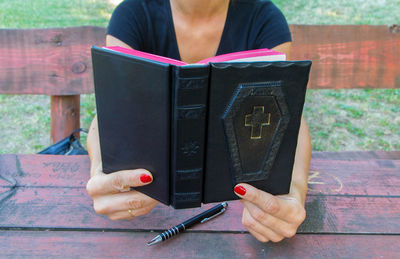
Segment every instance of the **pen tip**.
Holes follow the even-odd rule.
[[[152,241],[147,242],[148,247],[149,246],[153,245],[162,241],[162,240],[161,236],[156,236],[156,237],[151,240]]]

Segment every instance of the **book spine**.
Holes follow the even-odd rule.
[[[172,95],[171,145],[171,205],[177,209],[197,207],[201,206],[204,163],[206,124],[209,66],[200,66],[180,67],[176,66],[173,70]]]

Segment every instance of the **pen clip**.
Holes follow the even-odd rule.
[[[220,215],[225,212],[226,208],[222,208],[221,211],[214,215],[210,217],[206,218],[205,218],[199,223],[203,223],[208,221]]]

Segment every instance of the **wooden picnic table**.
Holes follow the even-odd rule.
[[[0,257],[60,257],[167,258],[263,258],[267,257],[298,258],[400,258],[400,152],[342,152],[340,153],[314,153],[310,169],[309,190],[306,203],[307,217],[305,221],[300,227],[296,236],[278,243],[261,243],[251,236],[241,224],[242,204],[237,201],[229,202],[229,208],[224,214],[205,224],[200,225],[166,242],[149,247],[145,243],[162,231],[183,221],[213,205],[209,204],[197,209],[177,210],[158,204],[150,214],[133,220],[113,221],[94,212],[92,201],[86,191],[86,183],[89,177],[89,160],[87,156],[6,155],[0,155]]]

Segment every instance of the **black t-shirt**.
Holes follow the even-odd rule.
[[[180,60],[180,57],[174,29],[170,4],[169,0],[124,0],[114,11],[107,29],[107,34],[111,35],[119,39],[135,49]],[[283,15],[280,11],[271,1],[263,0],[231,0],[229,5],[227,17],[217,52],[217,55],[239,51],[263,48],[272,48],[285,42],[291,41],[291,37],[288,25]]]

